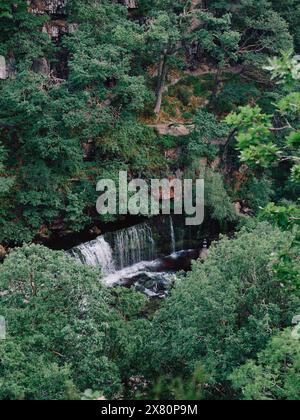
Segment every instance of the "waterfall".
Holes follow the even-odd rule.
[[[173,220],[171,216],[170,217],[170,226],[171,242],[171,247],[172,253],[175,253],[176,251],[176,240],[174,226]]]
[[[105,240],[104,236],[99,236],[96,240],[80,245],[76,247],[69,251],[70,255],[75,258],[83,264],[89,265],[94,267],[99,266],[101,267],[104,275],[107,275],[116,271],[115,265],[113,257],[113,251],[109,243]]]
[[[79,245],[68,252],[72,257],[74,257],[83,264],[102,267],[103,274],[108,275],[125,268],[143,261],[150,261],[156,259],[156,248],[151,227],[145,223],[105,235],[99,236],[96,240]]]
[[[107,233],[90,242],[84,243],[70,250],[68,254],[75,258],[83,264],[102,268],[103,275],[101,280],[105,285],[112,287],[116,285],[129,287],[133,287],[150,297],[163,298],[167,296],[175,280],[175,273],[182,269],[189,269],[192,259],[199,256],[199,251],[186,251],[176,252],[176,239],[174,222],[171,216],[167,218],[154,220],[155,224],[151,222],[141,224],[114,232]],[[171,251],[172,255],[167,254]]]
[[[126,229],[119,231],[113,234],[114,246],[114,255],[118,270],[143,261],[150,261],[156,258],[156,252],[155,243],[151,227],[145,223]]]

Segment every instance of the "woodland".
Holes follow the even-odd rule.
[[[298,322],[300,309],[300,1],[294,0],[0,0],[0,314],[7,322],[6,338],[0,341],[0,400],[216,400],[300,400],[300,331]],[[98,216],[96,183],[101,179],[117,180],[120,171],[127,171],[132,179],[175,178],[178,171],[188,178],[205,178],[205,208],[211,225],[217,226],[221,236],[210,245],[208,256],[194,260],[190,271],[177,273],[174,285],[167,299],[153,300],[134,288],[107,287],[101,281],[101,268],[81,264],[67,254],[59,239],[88,232],[96,235],[132,221],[116,215]]]

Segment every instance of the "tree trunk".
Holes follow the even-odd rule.
[[[157,116],[160,112],[162,103],[163,94],[165,89],[166,78],[167,74],[167,57],[166,52],[162,57],[161,61],[160,62],[158,74],[158,81],[156,95],[157,99],[156,101],[156,105],[154,111]]]

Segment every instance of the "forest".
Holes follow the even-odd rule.
[[[0,400],[155,400],[162,401],[245,400],[300,400],[300,0],[0,0]],[[205,219],[203,225],[187,229],[180,216],[99,215],[95,207],[99,195],[96,186],[100,179],[118,180],[120,171],[126,171],[131,179],[205,179]]]

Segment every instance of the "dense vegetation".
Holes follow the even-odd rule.
[[[0,57],[5,58],[7,74],[0,83],[0,259],[4,260],[0,267],[0,315],[5,317],[8,327],[6,340],[0,340],[0,399],[51,399],[110,398],[300,400],[300,341],[292,321],[300,312],[300,88],[300,7],[297,0],[193,0],[138,0],[134,2],[107,0],[69,0],[66,6],[53,13],[46,8],[38,10],[40,2],[20,0],[0,0]],[[132,177],[172,177],[178,169],[192,177],[204,176],[206,181],[206,205],[212,218],[223,226],[235,224],[235,237],[222,237],[212,246],[207,260],[196,261],[187,276],[179,275],[170,298],[157,305],[132,289],[108,289],[99,282],[100,270],[82,266],[62,252],[56,252],[37,244],[48,239],[57,231],[62,235],[111,221],[98,216],[95,210],[97,181],[102,178],[116,178],[120,170],[127,170]],[[171,132],[174,125],[182,133],[178,136]]]

